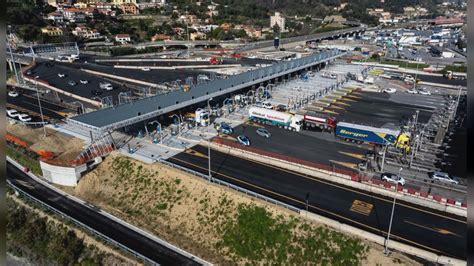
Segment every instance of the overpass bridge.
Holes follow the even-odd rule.
[[[281,39],[281,43],[286,44],[290,43],[303,42],[303,41],[307,43],[314,42],[319,42],[323,40],[329,40],[338,39],[338,38],[351,36],[363,33],[367,29],[365,25],[360,25],[359,27],[355,27],[334,31],[319,33],[312,34],[303,36],[299,36],[286,38]],[[266,40],[268,41],[253,42],[246,45],[236,50],[239,52],[243,52],[252,50],[256,50],[264,48],[273,47],[273,40]]]
[[[284,61],[265,67],[231,76],[227,78],[196,85],[192,85],[188,91],[179,90],[138,100],[136,101],[91,112],[72,117],[66,119],[66,123],[70,129],[84,135],[85,132],[93,138],[100,138],[117,129],[132,125],[171,112],[196,104],[206,102],[208,99],[220,97],[236,91],[266,82],[276,81],[277,79],[298,71],[320,66],[345,54],[346,53],[335,49],[317,53],[306,57],[288,61]]]

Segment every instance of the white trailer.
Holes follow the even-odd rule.
[[[260,123],[268,124],[295,131],[299,132],[303,124],[303,116],[286,113],[268,109],[256,107],[251,107],[249,110],[249,117],[252,121]]]

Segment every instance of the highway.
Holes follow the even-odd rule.
[[[166,265],[199,265],[194,261],[175,252],[149,238],[146,237],[91,209],[61,195],[37,182],[29,177],[20,170],[8,162],[7,165],[7,179],[13,183],[13,184],[33,197],[41,201],[73,218],[99,232],[109,237],[115,241],[129,248],[159,264]]]
[[[273,198],[294,206],[304,209],[306,196],[309,192],[308,203],[308,210],[343,223],[348,224],[379,235],[386,236],[390,217],[393,199],[310,177],[279,168],[240,158],[212,150],[211,153],[212,173],[214,177]],[[461,217],[429,209],[397,200],[393,221],[391,239],[415,246],[442,255],[450,256],[461,259],[466,259],[466,218]],[[208,168],[207,147],[193,146],[194,153],[184,152],[168,159],[170,162],[207,174]]]

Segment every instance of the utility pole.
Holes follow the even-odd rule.
[[[42,110],[41,101],[40,102],[39,92],[37,86],[37,81],[35,78],[35,88],[37,96],[38,104],[40,111],[40,113],[42,121],[44,133],[44,137],[47,137],[47,134],[45,126],[44,118]]]
[[[396,188],[393,202],[391,215],[390,219],[388,232],[387,237],[385,243],[385,248],[383,253],[386,255],[389,255],[388,245],[390,236],[393,219],[394,211],[396,203],[396,194],[398,191],[398,181],[396,184]],[[404,168],[400,168],[398,173],[398,177],[400,177],[401,172],[403,169]]]

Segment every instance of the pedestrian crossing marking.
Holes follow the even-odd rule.
[[[373,204],[368,203],[363,201],[358,200],[354,200],[350,209],[351,211],[368,216],[369,216],[373,208]]]

